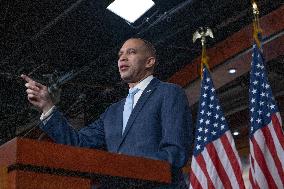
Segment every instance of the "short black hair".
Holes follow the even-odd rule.
[[[147,51],[155,58],[156,58],[156,50],[153,44],[150,42],[144,39],[138,38],[139,40],[143,41]]]

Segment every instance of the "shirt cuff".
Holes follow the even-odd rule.
[[[40,119],[43,123],[44,124],[49,120],[51,116],[54,111],[55,107],[55,105],[51,107],[46,113],[42,113],[40,117]]]

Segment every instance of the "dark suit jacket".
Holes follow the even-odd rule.
[[[188,159],[192,140],[192,128],[191,115],[188,104],[187,98],[182,88],[176,85],[162,82],[154,78],[143,92],[132,112],[123,135],[122,134],[123,111],[125,99],[122,100],[108,107],[98,120],[78,131],[69,126],[66,120],[58,110],[55,111],[50,119],[45,125],[41,125],[41,128],[52,138],[59,143],[85,147],[98,148],[106,147],[107,151],[162,160],[167,161],[177,168],[184,166]]]

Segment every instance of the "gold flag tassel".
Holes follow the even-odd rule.
[[[252,3],[253,13],[254,17],[253,22],[253,37],[255,41],[255,42],[259,49],[261,48],[261,45],[260,36],[262,33],[261,26],[260,28],[259,16],[259,12],[256,2],[253,0]]]
[[[201,39],[202,49],[201,66],[200,75],[202,79],[202,75],[204,66],[206,66],[209,70],[208,59],[208,58],[206,54],[206,37],[208,36],[212,38],[214,38],[213,34],[211,29],[207,27],[200,27],[193,35],[193,42],[194,44],[196,40],[200,38]]]
[[[208,58],[208,57],[206,53],[206,46],[204,45],[202,45],[202,53],[201,64],[200,75],[202,79],[203,76],[202,75],[204,66],[206,66],[209,71]]]

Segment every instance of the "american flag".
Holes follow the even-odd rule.
[[[224,188],[228,189],[233,188],[235,189],[240,188],[245,188],[242,176],[241,162],[235,147],[234,141],[216,95],[212,80],[206,65],[203,70],[203,75],[199,105],[199,109],[197,122],[195,135],[194,150],[191,164],[190,179],[190,188],[195,189],[207,189],[216,188],[220,189]]]
[[[279,112],[270,87],[265,69],[264,60],[261,50],[255,44],[253,47],[253,58],[250,75],[250,88],[249,93],[250,107],[250,122],[251,124],[249,133],[250,137],[249,144],[250,142],[250,169],[249,174],[250,184],[250,188],[259,188],[263,189],[274,188],[284,188],[284,137],[282,127],[282,123]]]

